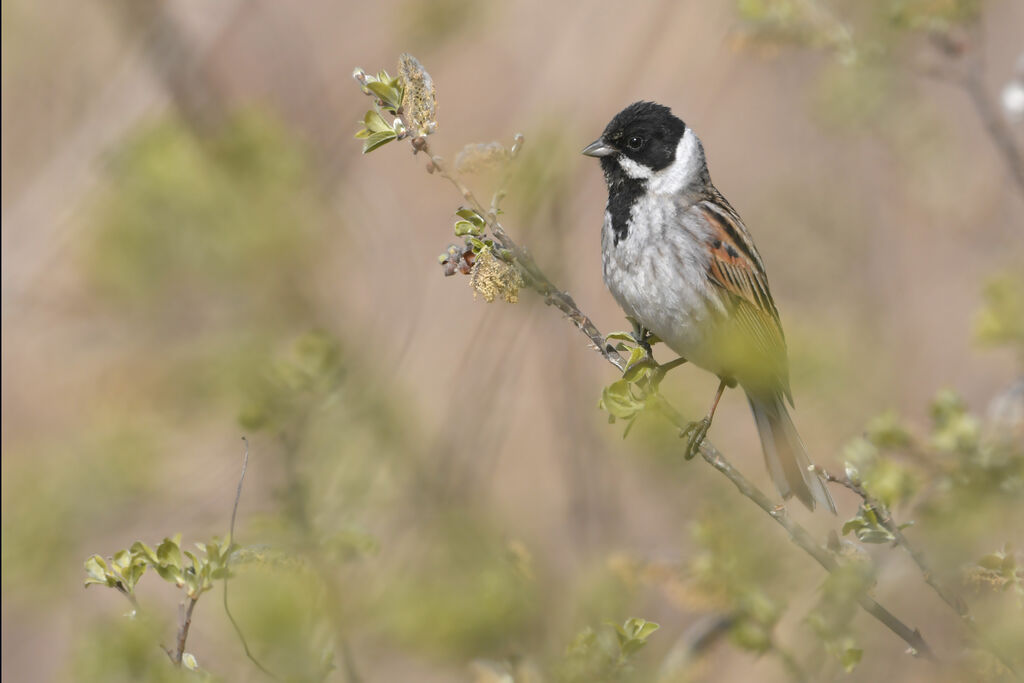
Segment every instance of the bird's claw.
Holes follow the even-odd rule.
[[[711,424],[710,418],[706,417],[700,420],[690,423],[680,431],[680,438],[687,438],[687,444],[684,456],[685,460],[691,460],[699,451],[700,447],[704,440]]]
[[[632,336],[637,345],[646,351],[646,356],[650,361],[654,362],[653,352],[652,348],[648,340],[650,333],[647,329],[642,326],[638,321],[631,317],[627,316],[627,320],[632,324]]]

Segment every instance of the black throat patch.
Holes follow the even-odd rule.
[[[606,208],[611,218],[611,222],[614,235],[613,244],[615,247],[628,236],[632,207],[645,192],[645,180],[626,177],[623,175],[609,180],[609,196]]]

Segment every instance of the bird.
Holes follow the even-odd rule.
[[[711,181],[703,146],[695,132],[663,105],[642,100],[626,107],[610,121],[599,138],[581,151],[600,160],[608,192],[601,239],[604,282],[635,328],[633,336],[646,348],[651,334],[681,357],[668,366],[689,362],[716,375],[721,380],[706,417],[688,425],[681,435],[688,437],[687,458],[693,457],[708,432],[724,389],[738,384],[746,394],[759,434],[767,467],[775,486],[785,501],[794,496],[813,511],[817,503],[835,513],[835,506],[822,478],[815,470],[786,406],[793,407],[785,339],[777,307],[770,292],[764,263],[741,217]]]

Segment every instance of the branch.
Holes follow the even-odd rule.
[[[133,615],[138,614],[141,610],[140,606],[134,593],[126,589],[123,584],[117,583],[114,587],[129,600],[133,608]]]
[[[229,545],[227,558],[225,560],[225,574],[223,588],[223,604],[224,610],[242,645],[246,657],[262,672],[270,678],[276,681],[282,680],[265,667],[251,652],[243,631],[230,610],[228,600],[228,585],[230,576],[229,567],[230,559],[233,553],[232,547],[235,543],[235,524],[249,457],[249,442],[243,435],[242,440],[245,445],[242,467],[232,511],[228,539]]]
[[[710,441],[705,440],[700,447],[700,454],[704,460],[728,478],[744,496],[751,500],[787,531],[791,541],[812,557],[825,569],[831,573],[840,567],[833,554],[816,542],[807,530],[792,519],[783,505],[777,505],[732,466]],[[871,597],[865,593],[857,598],[862,608],[882,623],[908,644],[915,654],[931,659],[935,658],[926,642],[917,629],[911,629]],[[680,429],[686,426],[687,422],[661,395],[655,395],[656,406],[663,417]]]
[[[836,476],[820,466],[813,466],[814,471],[828,481],[845,487],[861,498],[865,507],[874,513],[880,524],[893,536],[895,544],[903,547],[921,572],[924,580],[936,593],[965,623],[973,636],[993,655],[997,658],[1006,669],[1019,679],[1020,675],[1012,663],[1012,659],[1003,652],[1001,647],[980,632],[965,602],[952,594],[935,578],[935,574],[927,562],[922,552],[912,546],[893,519],[887,507],[865,489],[861,483],[852,481],[848,476]]]
[[[1011,128],[993,103],[985,88],[985,66],[982,41],[983,33],[979,19],[968,27],[969,37],[954,35],[949,30],[930,33],[930,44],[947,60],[945,68],[933,68],[922,71],[923,75],[959,87],[965,92],[991,141],[1003,159],[1018,190],[1024,195],[1024,157],[1016,142]],[[957,68],[956,63],[961,60],[961,66]]]
[[[176,648],[173,652],[167,651],[174,665],[180,667],[185,653],[186,643],[191,624],[193,611],[198,601],[198,596],[188,598],[186,602],[181,603],[180,608],[180,621],[177,638],[177,644]]]

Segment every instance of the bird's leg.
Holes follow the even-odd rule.
[[[712,423],[714,415],[725,388],[730,385],[728,379],[721,379],[720,383],[709,411],[708,415],[701,420],[689,424],[680,432],[680,437],[688,439],[687,445],[684,456],[686,460],[692,459],[697,453]]]
[[[650,336],[650,332],[645,328],[634,318],[626,316],[632,326],[632,335],[637,344],[644,349],[648,361],[655,365],[652,347],[648,341],[648,337]]]

